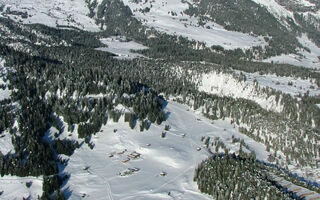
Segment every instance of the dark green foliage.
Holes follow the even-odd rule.
[[[308,16],[309,19],[308,20],[301,14],[297,14],[299,13],[295,12],[294,15],[295,20],[302,26],[302,30],[300,31],[306,32],[309,39],[310,38],[319,48],[320,44],[320,34],[319,27],[313,24],[313,20],[318,20],[311,15]],[[318,21],[318,24],[320,24],[320,21]]]
[[[3,157],[0,165],[1,169],[1,174],[9,174],[21,176],[30,176],[28,175],[38,176],[43,174],[46,175],[57,173],[58,169],[53,151],[48,143],[42,139],[45,132],[49,129],[51,120],[50,116],[51,112],[50,106],[44,103],[40,97],[41,95],[41,88],[35,81],[30,78],[26,78],[23,70],[18,70],[11,75],[15,77],[11,82],[17,90],[11,96],[13,101],[18,102],[20,106],[19,110],[15,110],[18,123],[18,130],[21,136],[15,135],[12,136],[12,140],[15,150],[15,155],[7,155]]]
[[[63,140],[58,139],[53,141],[53,146],[56,150],[58,154],[62,154],[70,156],[74,153],[73,152],[75,149],[76,148],[72,141],[71,141],[67,139],[63,139]]]
[[[102,126],[95,126],[94,124],[90,124],[87,123],[83,124],[79,124],[78,130],[78,134],[79,138],[85,138],[99,131],[101,127]]]
[[[91,142],[92,143],[88,143],[89,148],[92,150],[94,148],[94,144]]]
[[[214,156],[202,162],[195,171],[194,181],[196,181],[201,192],[209,194],[215,199],[291,199],[289,195],[282,192],[282,190],[277,187],[276,184],[269,179],[269,174],[263,170],[265,167],[254,159],[253,158],[233,155],[214,155]]]
[[[92,16],[93,18],[95,14],[94,11],[97,6],[98,5],[97,0],[85,0],[89,9],[90,13],[87,15],[92,18]]]
[[[141,131],[145,130],[143,129],[148,130],[150,126],[150,122],[149,124],[148,120],[144,120],[139,123],[141,123],[140,126],[140,131]]]
[[[279,55],[282,53],[296,53],[296,48],[301,46],[296,38],[295,32],[291,32],[276,19],[267,9],[252,1],[242,0],[235,1],[231,0],[193,0],[194,4],[189,4],[189,9],[185,11],[186,14],[194,16],[199,16],[201,20],[206,21],[211,20],[223,26],[228,30],[254,34],[257,35],[268,36],[272,38],[268,41],[269,45],[266,48],[265,57]],[[221,51],[221,48],[217,49]]]
[[[66,199],[63,193],[64,192],[59,191],[61,190],[56,190],[53,194],[53,200],[65,200]]]
[[[26,187],[29,188],[31,187],[32,183],[32,181],[28,181],[30,182],[26,182]]]
[[[125,122],[129,122],[129,126],[131,127],[132,130],[134,128],[136,121],[136,116],[134,114],[130,113],[125,113],[124,120]]]
[[[59,132],[60,134],[62,131],[61,123],[58,118],[52,117],[52,126],[56,128]]]
[[[138,23],[135,19],[131,17],[133,15],[129,7],[124,5],[122,1],[118,0],[104,0],[99,4],[97,12],[97,18],[99,18],[95,21],[103,27],[104,23],[107,27],[107,32],[116,32],[121,35],[125,35],[128,31],[132,31],[130,29],[126,30],[122,28],[126,27],[130,24],[133,26]],[[104,20],[100,19],[102,18],[106,19]]]
[[[43,179],[43,196],[49,195],[55,191],[59,189],[63,182],[63,179],[58,175],[54,175],[50,176],[44,176]]]
[[[12,127],[14,120],[13,121],[13,116],[14,116],[12,112],[11,112],[13,107],[12,106],[8,100],[4,100],[0,102],[0,133],[1,133],[8,128]]]

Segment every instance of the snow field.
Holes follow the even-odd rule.
[[[6,70],[4,66],[5,61],[0,58],[0,85],[7,85],[7,82],[4,81],[3,78],[5,75],[7,71]],[[10,97],[11,93],[11,91],[6,87],[5,89],[1,88],[0,89],[0,101],[6,99]]]
[[[27,18],[23,18],[20,16],[9,14],[8,16],[12,19],[16,21],[20,21],[27,24],[39,23],[44,24],[51,27],[57,27],[57,25],[69,26],[73,26],[81,29],[94,32],[99,31],[99,27],[95,23],[94,19],[89,18],[87,15],[89,12],[89,10],[85,1],[86,0],[57,0],[53,1],[47,0],[14,0],[12,1],[0,0],[0,4],[5,5],[4,10],[9,9],[12,11],[16,11],[27,12],[28,16]]]
[[[273,111],[278,112],[282,112],[282,106],[275,102],[276,97],[273,95],[269,97],[264,93],[260,92],[258,88],[253,84],[248,82],[240,81],[236,79],[230,74],[226,74],[213,72],[206,74],[202,74],[199,79],[194,81],[199,83],[198,90],[206,92],[210,94],[215,94],[221,96],[226,96],[236,98],[242,98],[246,99],[251,100],[259,104],[262,108]]]
[[[14,147],[11,141],[11,136],[9,132],[5,131],[0,135],[0,152],[5,155],[10,152],[13,153],[14,153]]]
[[[3,192],[0,197],[1,200],[19,200],[23,198],[30,199],[36,199],[42,195],[42,184],[43,180],[42,177],[23,177],[9,176],[5,176],[0,178],[0,192]],[[25,183],[30,183],[31,181],[31,186],[28,188]]]
[[[265,87],[269,87],[290,95],[295,96],[300,94],[303,95],[309,91],[309,95],[311,96],[320,95],[320,88],[314,82],[314,80],[310,80],[306,79],[306,80],[300,78],[290,77],[281,77],[274,75],[270,74],[266,75],[261,75],[257,73],[252,74],[250,73],[245,73],[241,72],[246,75],[247,78],[247,82],[252,83],[256,80],[258,82],[259,86]]]
[[[266,160],[268,154],[263,145],[241,134],[227,121],[218,120],[213,124],[208,120],[184,106],[170,101],[165,110],[169,113],[169,119],[160,126],[152,125],[149,131],[140,132],[137,126],[133,131],[129,128],[127,123],[122,122],[116,123],[109,123],[103,128],[101,132],[92,137],[92,141],[95,146],[91,151],[85,143],[71,156],[67,166],[64,171],[71,174],[70,179],[64,187],[69,190],[70,199],[79,199],[82,195],[89,199],[195,199],[211,199],[207,195],[201,194],[193,180],[194,169],[199,163],[210,155],[208,151],[204,149],[201,140],[201,136],[219,137],[221,141],[225,142],[230,151],[234,152],[238,151],[239,146],[230,142],[233,134],[236,138],[244,139],[249,146],[251,150],[255,151],[259,159]],[[164,129],[165,123],[171,127],[167,133],[165,138],[161,138],[161,133]],[[134,152],[140,154],[140,158],[127,160],[128,156]],[[139,169],[126,177],[121,175],[129,169]],[[196,151],[199,146],[201,151]],[[114,129],[118,130],[114,134]]]
[[[245,49],[255,46],[262,46],[266,45],[262,37],[256,37],[246,34],[238,32],[228,31],[221,26],[213,22],[209,22],[203,27],[198,25],[198,18],[188,16],[183,13],[188,7],[188,4],[180,1],[182,0],[172,0],[150,1],[147,3],[142,2],[137,4],[132,2],[131,0],[123,0],[123,2],[131,8],[136,18],[149,27],[153,27],[162,32],[174,35],[180,35],[189,39],[206,43],[206,46],[218,45],[222,46],[226,49],[234,49],[238,48]],[[142,13],[139,9],[145,9],[146,7],[150,7],[150,12]],[[194,47],[198,49],[202,47]],[[174,13],[173,15],[169,13]]]
[[[101,41],[104,44],[108,46],[106,47],[102,47],[96,48],[96,50],[105,51],[107,51],[113,53],[117,55],[116,58],[121,59],[131,59],[140,57],[144,57],[143,55],[136,53],[132,52],[132,50],[141,50],[149,48],[133,41],[126,41],[126,38],[124,37],[118,37],[114,36],[112,37],[106,38],[102,38]]]
[[[275,56],[264,60],[262,61],[266,62],[271,62],[283,64],[289,64],[297,66],[301,66],[318,70],[319,72],[320,68],[320,48],[316,46],[316,44],[309,39],[306,35],[307,34],[304,34],[300,37],[298,37],[299,42],[305,47],[306,47],[311,51],[309,52],[304,49],[299,49],[299,52],[301,55],[290,54],[286,55]]]

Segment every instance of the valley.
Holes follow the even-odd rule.
[[[319,4],[311,0],[270,1],[258,0],[249,1],[195,0],[102,0],[30,1],[18,0],[0,2],[0,199],[203,199],[248,199],[252,198],[273,199],[320,199],[319,141],[320,129],[320,49],[318,37],[320,33]],[[259,190],[254,189],[256,184],[260,184]]]

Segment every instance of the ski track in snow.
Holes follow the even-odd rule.
[[[19,200],[23,198],[33,199],[37,199],[38,197],[42,195],[42,181],[43,183],[42,177],[25,177],[9,176],[5,176],[0,178],[0,191],[4,191],[0,197],[1,200]],[[27,182],[32,182],[30,188],[27,188],[26,185]]]

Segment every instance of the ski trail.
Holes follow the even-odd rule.
[[[105,177],[97,175],[97,174],[93,172],[89,169],[86,171],[90,174],[94,175],[98,177],[104,182],[107,187],[107,195],[109,198],[109,200],[114,200],[113,197],[111,190],[111,189],[110,185],[108,181]]]

